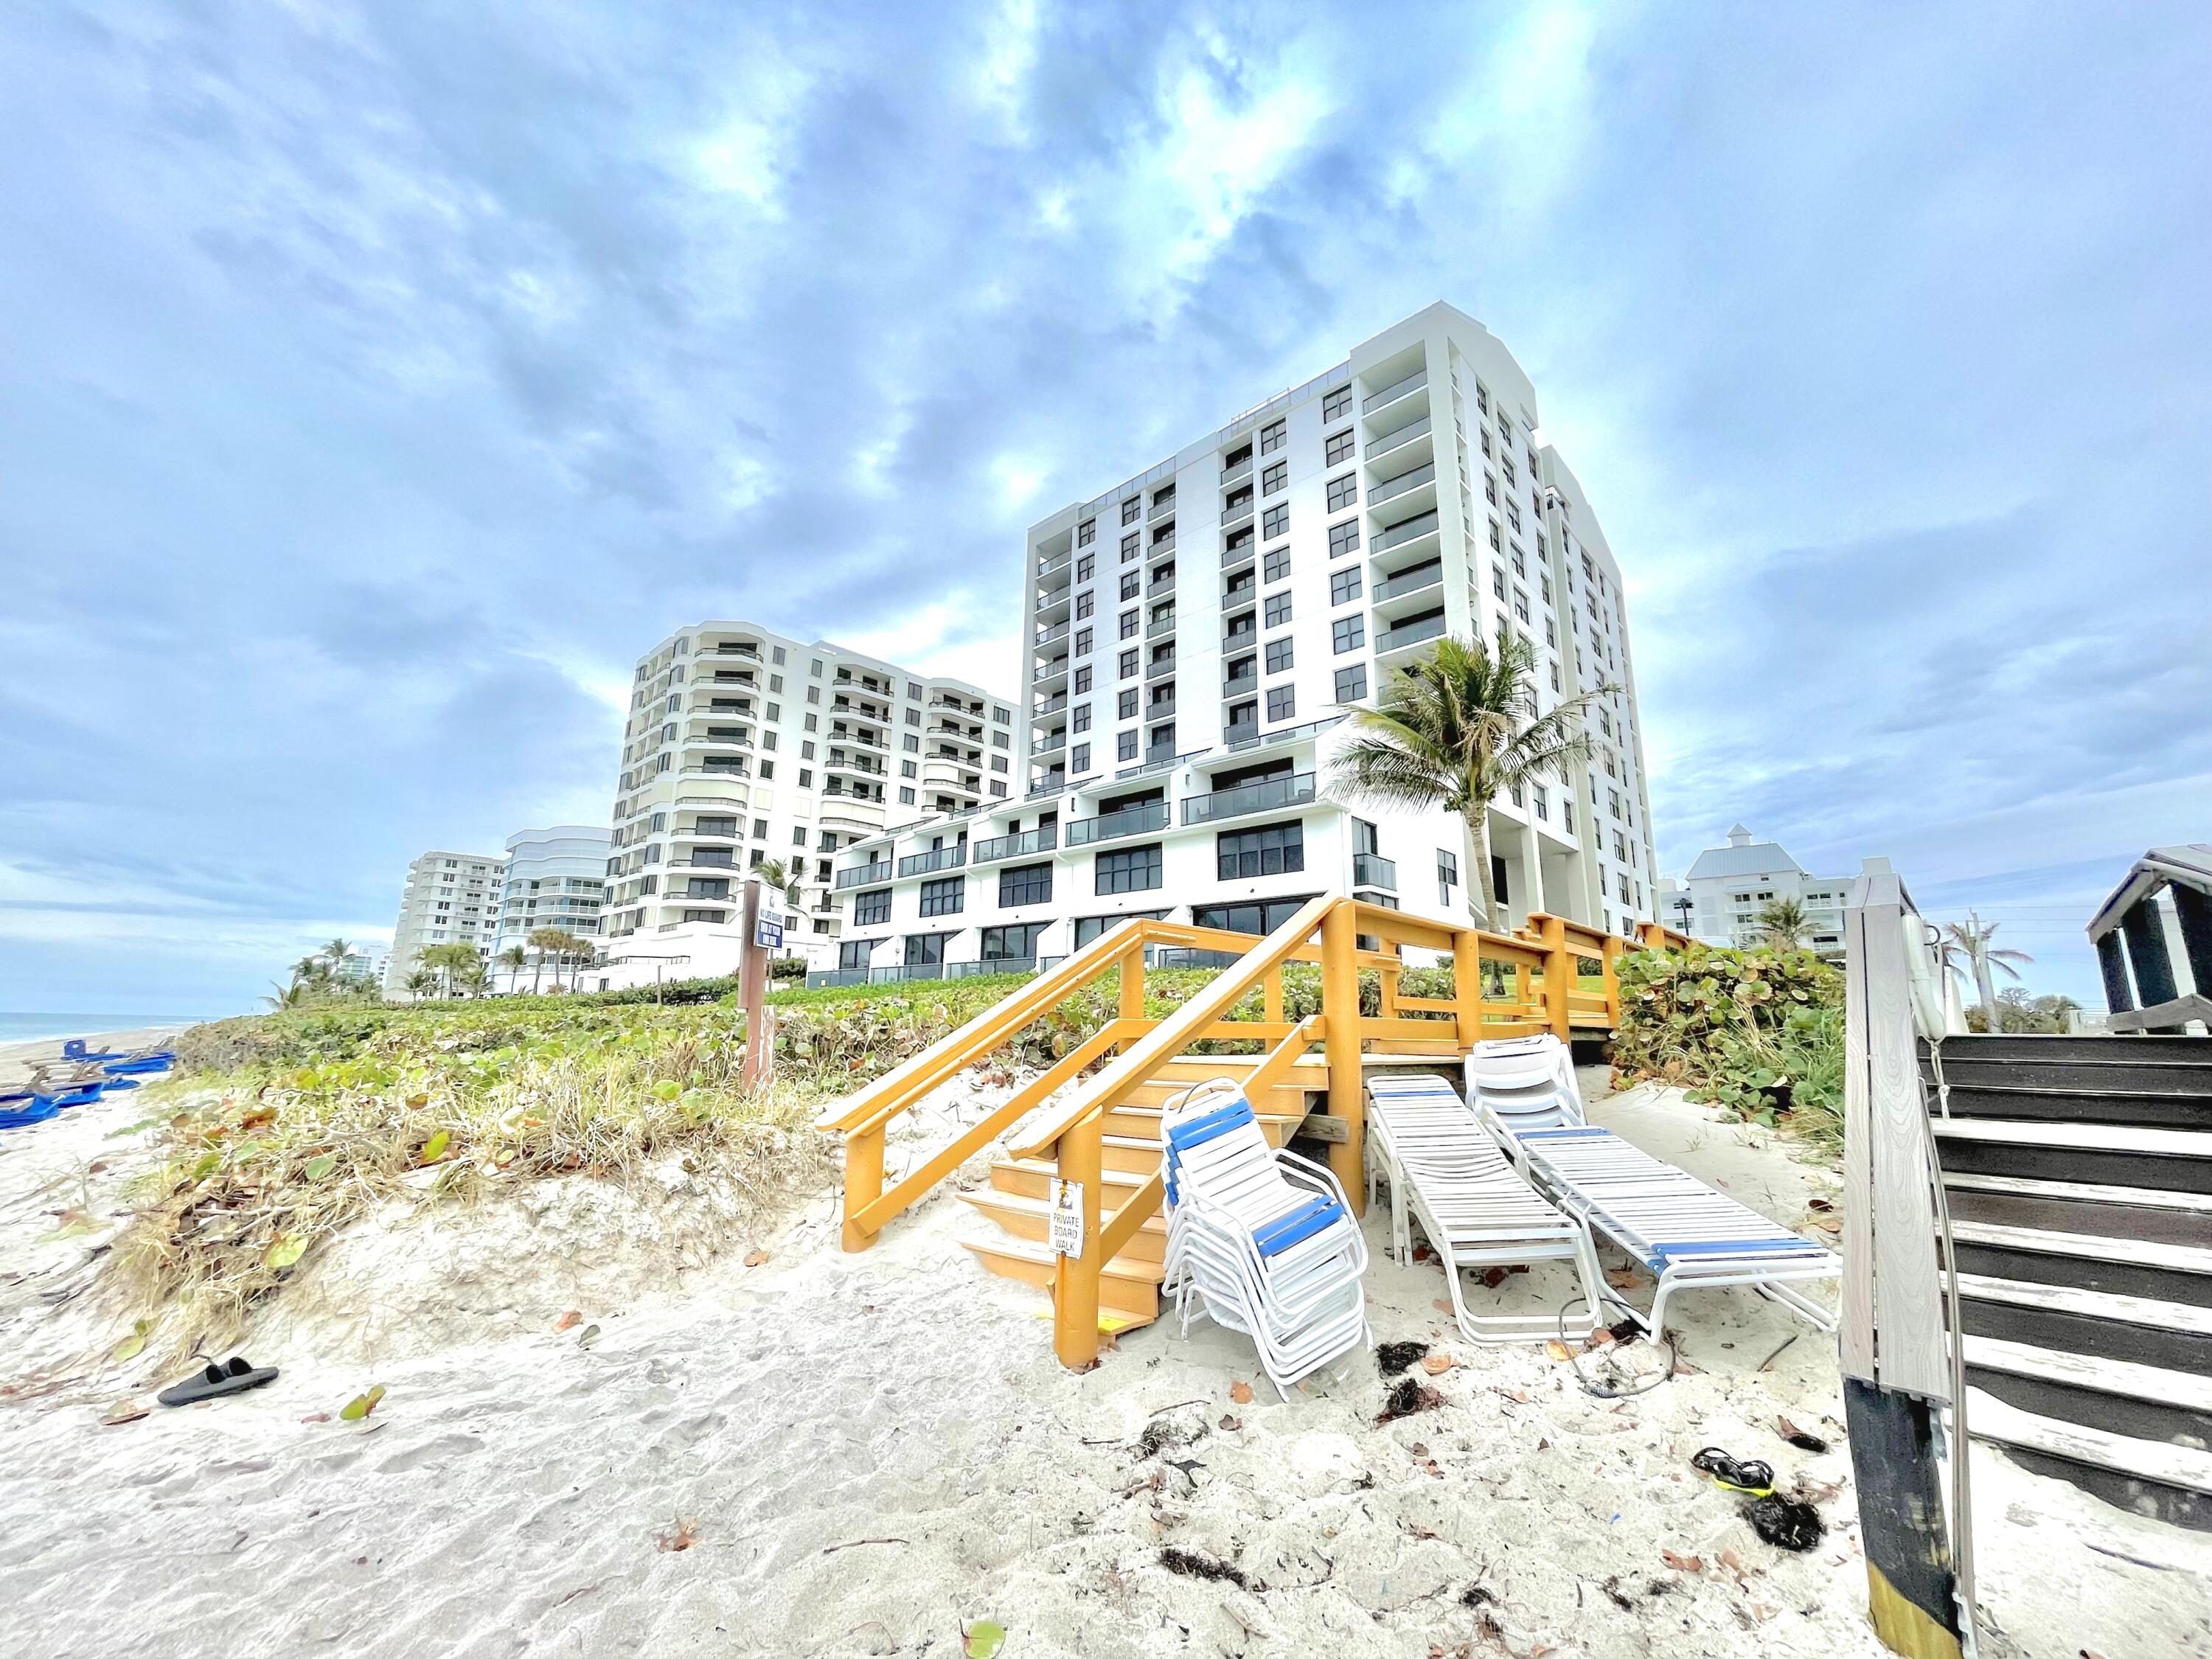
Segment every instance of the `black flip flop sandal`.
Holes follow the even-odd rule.
[[[161,1392],[156,1398],[163,1406],[178,1407],[252,1389],[277,1379],[277,1367],[255,1368],[241,1355],[232,1358],[227,1366],[208,1365],[199,1376],[186,1379]]]

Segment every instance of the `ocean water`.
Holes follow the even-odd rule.
[[[47,1013],[0,1011],[0,1044],[86,1036],[105,1032],[190,1024],[214,1016],[153,1013]]]

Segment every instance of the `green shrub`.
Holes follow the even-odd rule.
[[[1719,1103],[1738,1118],[1772,1125],[1784,1121],[1826,1140],[1840,1137],[1842,1119],[1843,975],[1808,951],[1721,949],[1694,944],[1681,951],[1641,951],[1626,954],[1618,964],[1623,1015],[1612,1047],[1615,1066],[1625,1079],[1654,1079],[1683,1086],[1692,1099]]]

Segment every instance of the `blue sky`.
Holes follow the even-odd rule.
[[[1665,872],[1741,819],[1825,873],[1887,853],[1932,914],[1978,906],[2039,958],[2029,983],[2095,1000],[2081,924],[2133,854],[2212,829],[2212,9],[2173,7],[1455,5],[1295,10],[1237,6],[222,5],[10,8],[0,35],[0,1009],[215,1012],[242,1006],[320,939],[388,933],[407,860],[430,846],[490,850],[521,826],[605,818],[630,663],[676,624],[732,614],[1011,684],[1023,526],[1123,477],[1436,298],[1480,316],[1521,358],[1626,569]]]

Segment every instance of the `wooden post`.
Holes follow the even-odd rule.
[[[1543,971],[1545,1015],[1553,1034],[1563,1042],[1571,1042],[1571,1013],[1569,998],[1576,982],[1576,959],[1566,941],[1566,922],[1563,917],[1547,915],[1541,917],[1539,936],[1545,955]]]
[[[1842,1300],[1838,1346],[1869,1581],[1870,1614],[1881,1640],[1911,1659],[1956,1659],[1961,1651],[1960,1561],[1971,1562],[1970,1540],[1955,1551],[1948,1532],[1935,1449],[1930,1403],[1949,1400],[1951,1378],[1941,1305],[1935,1179],[1917,1058],[1908,920],[1918,923],[1896,874],[1869,861],[1846,908],[1845,1127]],[[1962,1419],[1954,1405],[1950,1445],[1954,1459],[1966,1456]]]
[[[1263,1020],[1269,1024],[1278,1024],[1285,1022],[1285,994],[1283,968],[1279,964],[1267,973],[1263,981]]]
[[[1120,971],[1118,1012],[1121,1018],[1127,1020],[1142,1020],[1145,1017],[1144,1011],[1146,973],[1143,943],[1139,941],[1120,957]]]
[[[852,1218],[882,1195],[884,1158],[885,1130],[879,1125],[848,1138],[845,1149],[844,1215],[841,1244],[845,1251],[854,1252],[868,1249],[875,1240],[875,1233],[859,1230]]]
[[[1618,958],[1627,949],[1626,942],[1616,936],[1608,936],[1601,956],[1602,985],[1608,1031],[1618,1031],[1620,1019],[1620,1000],[1617,967]]]
[[[1454,992],[1456,1042],[1464,1052],[1481,1039],[1482,988],[1479,931],[1470,927],[1455,931],[1454,944]]]
[[[769,1044],[765,1015],[765,992],[768,974],[766,951],[758,943],[757,927],[762,907],[763,891],[759,878],[749,876],[744,884],[740,972],[740,991],[747,1036],[743,1075],[748,1087],[758,1086],[765,1081],[768,1071],[766,1054]]]
[[[1400,976],[1402,972],[1402,963],[1397,966],[1386,966],[1378,972],[1378,1012],[1381,1018],[1392,1019],[1398,1016],[1398,997]]]
[[[1086,1370],[1097,1360],[1101,1272],[1100,1238],[1103,1117],[1095,1114],[1064,1132],[1057,1144],[1057,1168],[1062,1182],[1080,1183],[1083,1250],[1080,1256],[1057,1258],[1054,1287],[1055,1353],[1065,1367]]]
[[[1346,1139],[1330,1144],[1329,1165],[1349,1198],[1355,1214],[1364,1214],[1365,1188],[1364,1175],[1364,1081],[1361,1054],[1356,913],[1351,902],[1339,902],[1328,914],[1322,927],[1322,1007],[1328,1019],[1326,1044],[1330,1115],[1343,1119],[1348,1127]]]

